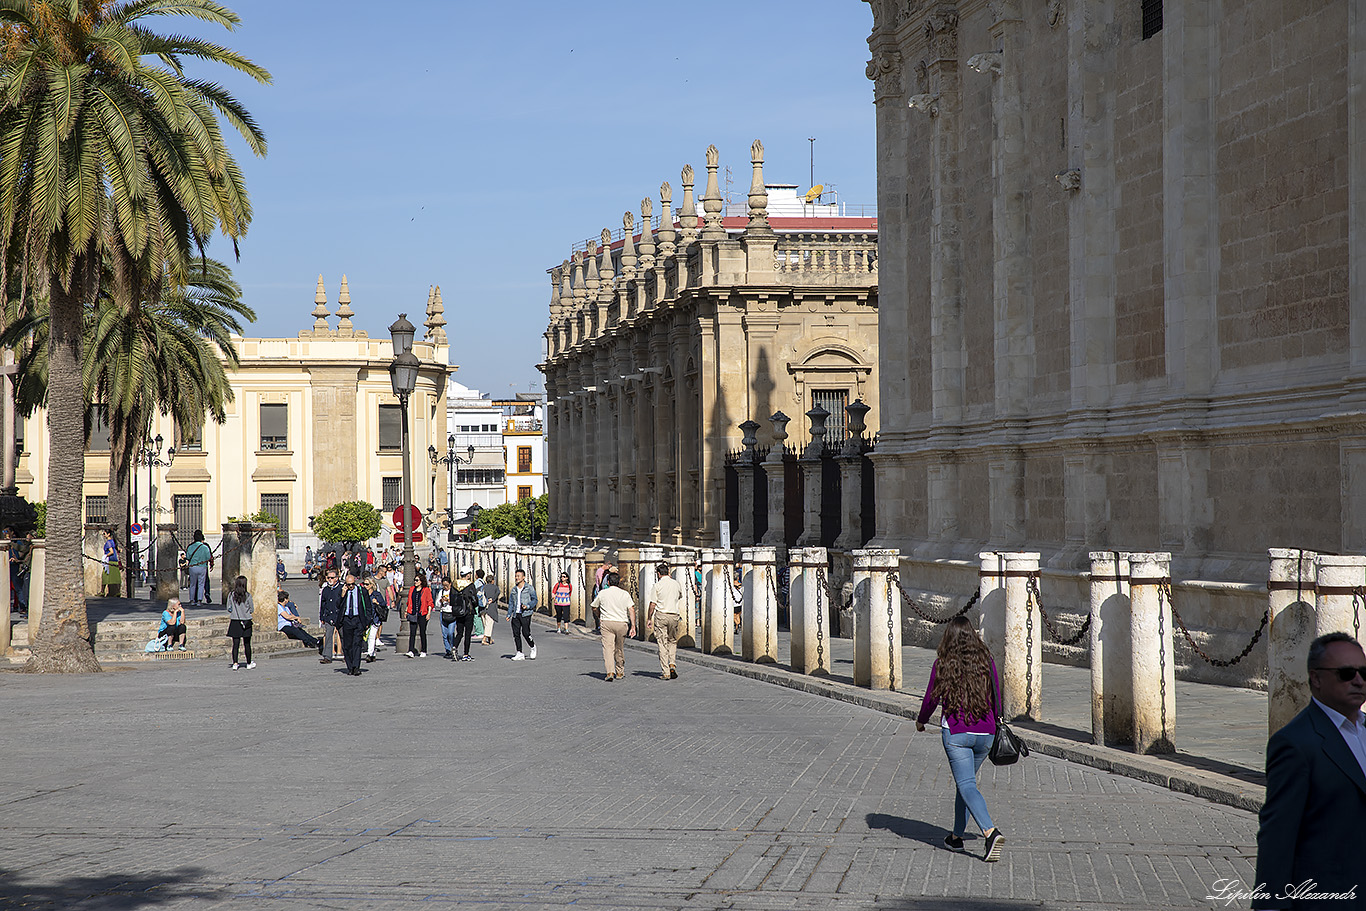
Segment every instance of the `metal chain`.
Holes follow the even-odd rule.
[[[1361,607],[1366,604],[1366,587],[1358,586],[1353,589],[1353,609],[1354,615],[1353,619],[1354,639],[1360,643],[1360,619]]]
[[[1172,595],[1169,578],[1164,578],[1158,582],[1159,592],[1158,619],[1159,661],[1162,736],[1164,741],[1171,742],[1168,735],[1166,669],[1166,638],[1163,604],[1163,600],[1170,608],[1173,604]],[[1173,618],[1176,614],[1173,607]]]
[[[894,637],[895,633],[893,604],[891,592],[892,580],[895,574],[889,572],[887,582],[885,586],[885,594],[887,609],[888,651],[889,649],[888,661],[889,689],[895,690],[896,686],[895,670],[896,662],[896,653]]]
[[[1069,637],[1061,635],[1051,621],[1043,607],[1037,576],[1030,575],[1027,582],[1029,597],[1038,608],[1040,616],[1048,632],[1057,644],[1065,646],[1076,645],[1089,631],[1091,623],[1091,615],[1087,615],[1081,626],[1075,634]]]
[[[726,577],[726,587],[731,596],[733,603],[737,608],[743,605],[743,590],[737,591],[734,582],[734,573],[729,569],[734,565],[730,563],[726,563],[721,565],[727,568]]]
[[[769,655],[773,654],[771,647],[771,636],[775,618],[767,614],[764,618],[765,640],[765,655]],[[770,589],[774,591],[775,602],[774,609],[776,612],[776,584],[774,567],[770,565],[766,569],[766,574],[768,577]]]
[[[825,606],[822,602],[822,594],[828,595],[827,587],[828,583],[824,567],[818,566],[816,570],[816,584],[815,588],[816,614],[817,668],[824,668],[824,622]]]
[[[893,572],[888,574],[890,581],[897,587],[905,603],[922,619],[936,625],[947,623],[951,620],[963,615],[973,607],[980,598],[980,589],[973,592],[966,603],[957,612],[942,618],[936,618],[925,611],[919,605],[908,593],[900,581],[897,573]],[[852,593],[849,604],[853,602]]]
[[[1170,580],[1165,580],[1162,585],[1174,622],[1195,653],[1206,662],[1214,666],[1223,668],[1235,665],[1248,656],[1263,635],[1270,618],[1270,607],[1265,610],[1259,626],[1245,647],[1232,659],[1216,659],[1207,654],[1195,641],[1176,609],[1170,586]]]

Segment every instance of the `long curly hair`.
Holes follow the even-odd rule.
[[[938,664],[933,695],[941,705],[945,716],[956,715],[968,721],[985,719],[992,714],[995,696],[991,674],[992,658],[989,650],[969,621],[960,615],[949,622],[937,650]]]

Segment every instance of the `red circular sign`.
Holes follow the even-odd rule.
[[[421,512],[416,506],[400,507],[394,510],[392,518],[396,530],[405,531],[420,527],[422,516]],[[405,510],[409,516],[406,521],[404,516]]]

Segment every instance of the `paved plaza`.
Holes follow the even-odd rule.
[[[21,908],[101,909],[250,907],[377,908],[468,906],[481,908],[762,909],[888,908],[1015,909],[1208,908],[1211,883],[1224,878],[1251,879],[1256,823],[1254,814],[1038,754],[1011,768],[983,767],[983,792],[1008,841],[1000,864],[951,853],[940,844],[951,822],[953,789],[938,734],[884,713],[683,662],[677,681],[657,680],[657,663],[644,648],[629,651],[627,680],[604,684],[600,646],[588,638],[539,630],[539,659],[513,663],[504,623],[495,646],[478,646],[471,664],[387,655],[355,679],[303,655],[266,659],[253,671],[232,671],[222,661],[174,662],[71,677],[1,674],[0,906]]]

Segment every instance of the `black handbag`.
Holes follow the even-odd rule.
[[[988,756],[992,764],[999,766],[1015,764],[1019,759],[1029,755],[1029,749],[1026,743],[1019,738],[1002,718],[1003,707],[1000,695],[993,679],[993,688],[997,701],[997,717],[996,732]]]

